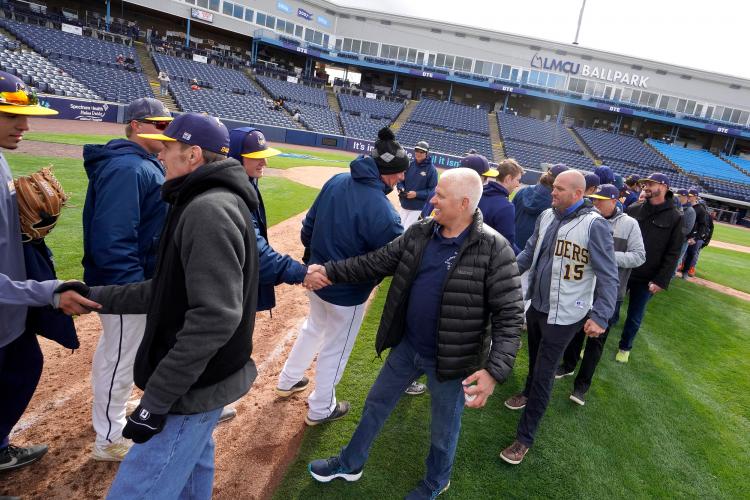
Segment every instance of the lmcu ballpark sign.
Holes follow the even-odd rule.
[[[572,61],[540,56],[537,52],[532,56],[531,63],[531,67],[541,69],[565,73],[572,75],[577,75],[610,82],[617,83],[643,88],[647,88],[647,82],[649,78],[635,73],[630,73],[603,67],[592,66]]]

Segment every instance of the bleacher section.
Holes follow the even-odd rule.
[[[100,99],[100,96],[66,73],[35,52],[25,51],[12,51],[5,49],[0,49],[0,69],[16,75],[35,88],[40,92],[58,95],[62,95],[92,99]]]
[[[164,71],[169,75],[171,80],[188,82],[193,79],[197,79],[202,84],[208,84],[214,88],[230,90],[243,90],[250,93],[260,95],[261,91],[256,86],[243,72],[177,57],[155,53],[151,56],[158,71]]]
[[[364,115],[373,118],[388,118],[391,122],[396,119],[404,107],[403,102],[386,101],[381,99],[374,99],[346,94],[337,94],[338,101],[342,111],[350,112],[354,114]]]
[[[565,127],[561,125],[532,118],[501,113],[496,116],[505,148],[506,156],[513,158],[520,162],[522,166],[534,169],[540,168],[540,163],[564,163],[570,167],[592,172],[595,167],[591,160],[586,156]]]
[[[65,32],[59,30],[21,23],[13,20],[3,19],[0,24],[25,44],[45,56],[52,54],[57,54],[78,60],[88,60],[92,62],[96,62],[116,64],[116,57],[121,54],[126,58],[133,58],[136,69],[140,69],[140,63],[134,48],[123,45]]]
[[[275,111],[265,102],[263,97],[253,94],[237,94],[227,90],[211,89],[191,90],[187,83],[173,82],[170,86],[170,90],[181,110],[192,112],[204,112],[218,117],[241,121],[245,121],[255,124],[264,124],[287,128],[300,128],[283,110]]]
[[[410,121],[478,134],[483,135],[489,135],[489,128],[487,112],[481,109],[476,109],[475,107],[428,99],[422,99],[410,117]]]
[[[301,122],[309,129],[318,132],[339,135],[342,133],[337,113],[328,108],[324,108],[317,106],[287,101],[284,106],[292,115],[297,108],[301,113]]]
[[[124,103],[128,103],[135,99],[142,97],[155,97],[146,77],[143,73],[74,61],[61,59],[56,61],[59,66],[84,84],[105,100]]]
[[[342,112],[340,115],[343,132],[345,136],[369,140],[375,140],[380,129],[391,124],[391,120],[387,118],[376,119],[353,115],[347,112]],[[400,131],[398,136],[401,137]]]
[[[257,76],[256,79],[261,86],[271,95],[276,99],[281,98],[285,101],[306,104],[310,104],[325,108],[329,108],[325,90],[310,87],[300,83],[293,83],[263,76]]]
[[[687,172],[698,176],[732,182],[750,185],[750,176],[741,172],[720,158],[708,151],[691,149],[670,145],[660,141],[649,139],[648,141],[654,148],[665,156],[671,161]]]
[[[412,147],[420,141],[424,140],[428,142],[431,150],[463,157],[472,148],[489,159],[493,159],[492,150],[489,137],[471,134],[457,133],[448,133],[444,130],[439,130],[432,126],[413,122],[409,119],[396,134],[398,141],[405,146]],[[374,135],[369,137],[374,140]]]
[[[486,111],[474,107],[427,99],[423,99],[419,102],[408,120],[397,133],[397,138],[403,145],[412,147],[418,142],[424,140],[430,144],[432,150],[459,156],[465,155],[469,149],[474,149],[479,153],[485,155],[489,160],[494,160],[489,134],[488,115]]]

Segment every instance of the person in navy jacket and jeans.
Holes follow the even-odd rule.
[[[302,244],[309,250],[309,264],[319,264],[361,255],[384,246],[404,232],[399,217],[386,195],[404,178],[404,172],[409,166],[408,156],[389,128],[382,128],[378,134],[378,138],[371,156],[360,156],[350,163],[350,173],[337,174],[325,184],[305,217],[301,233]],[[366,301],[377,281],[360,283],[338,284],[310,293],[310,312],[302,327],[278,380],[277,391],[297,391],[306,371],[317,353],[315,388],[308,399],[309,408],[305,420],[308,425],[316,425],[339,419],[349,412],[349,402],[336,400],[335,387],[341,378],[363,319]]]
[[[438,174],[429,155],[429,146],[427,142],[421,140],[414,148],[414,157],[411,161],[409,167],[405,173],[404,180],[397,184],[401,208],[400,213],[402,224],[405,229],[419,220],[420,215],[425,204],[431,197],[438,182]]]

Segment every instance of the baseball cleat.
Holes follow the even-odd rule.
[[[280,396],[285,398],[290,396],[297,392],[305,390],[309,383],[309,379],[307,377],[303,377],[301,380],[288,389],[282,389],[279,387],[275,387],[275,392]]]
[[[91,456],[92,459],[97,461],[114,462],[121,462],[124,458],[133,444],[131,440],[121,437],[121,438],[113,442],[103,446],[95,444]]]
[[[30,464],[40,459],[43,455],[47,453],[48,449],[47,445],[37,445],[26,447],[18,447],[10,445],[0,451],[0,472],[21,468]]]
[[[320,419],[310,419],[307,415],[305,418],[305,423],[310,426],[313,426],[322,424],[337,420],[343,418],[349,411],[350,407],[350,403],[346,401],[339,401],[336,406],[333,412],[327,417]]]

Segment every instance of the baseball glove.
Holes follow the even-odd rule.
[[[15,184],[22,236],[23,241],[37,240],[45,237],[54,227],[58,219],[62,207],[67,202],[68,198],[59,182],[48,166],[39,171],[27,176],[21,176],[15,180]]]

